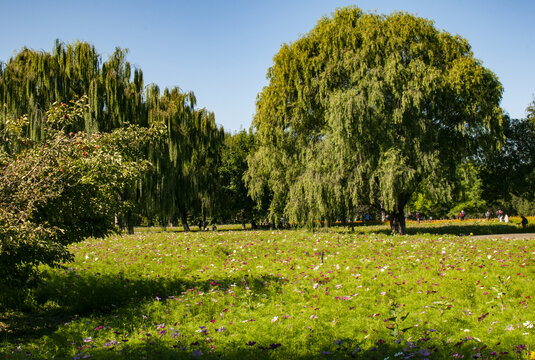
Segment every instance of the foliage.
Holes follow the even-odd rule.
[[[157,88],[153,88],[148,99],[149,109],[149,124],[166,124],[167,134],[158,142],[152,143],[148,150],[148,158],[154,165],[154,171],[150,173],[143,183],[143,190],[146,215],[150,217],[159,217],[164,225],[180,216],[184,228],[188,229],[187,216],[188,211],[202,213],[215,209],[216,193],[218,189],[218,170],[224,138],[224,129],[216,124],[214,114],[205,109],[195,110],[196,100],[193,93],[182,93],[177,87],[171,90],[165,89],[161,97]]]
[[[15,122],[26,113],[27,121],[21,130],[32,142],[41,139],[46,128],[46,111],[53,102],[65,102],[78,96],[86,95],[89,100],[89,111],[66,126],[64,130],[75,132],[83,130],[90,134],[111,132],[115,129],[136,125],[140,132],[152,126],[160,127],[162,123],[167,126],[167,136],[145,146],[139,158],[149,159],[155,166],[143,179],[123,189],[119,196],[132,205],[119,220],[131,232],[139,213],[150,219],[158,217],[164,224],[180,215],[186,227],[187,212],[213,212],[215,207],[215,194],[217,190],[217,170],[224,134],[222,128],[216,125],[214,114],[204,109],[196,109],[196,99],[192,92],[183,93],[178,87],[161,91],[155,84],[144,86],[142,69],[134,68],[126,59],[128,50],[119,48],[104,62],[93,45],[83,42],[68,44],[57,40],[51,52],[39,51],[24,48],[0,68],[0,102],[3,106],[0,115],[3,123]]]
[[[122,211],[129,204],[119,201],[117,194],[141,177],[148,169],[147,161],[137,161],[136,150],[155,136],[156,130],[132,126],[107,133],[65,132],[69,127],[85,115],[87,110],[87,100],[85,97],[69,104],[55,102],[47,113],[46,123],[42,124],[42,138],[34,142],[23,136],[22,131],[25,121],[3,123],[1,136],[5,141],[0,153],[2,164],[0,171],[0,284],[1,290],[23,288],[37,278],[39,263],[54,266],[73,258],[65,246],[71,243],[80,241],[90,236],[101,237],[108,235],[114,228],[114,216]]]
[[[156,358],[189,359],[193,357],[235,359],[379,359],[412,358],[416,359],[487,358],[528,358],[535,338],[532,277],[534,244],[532,240],[485,239],[468,236],[443,235],[442,222],[411,223],[407,226],[417,236],[387,236],[388,227],[359,227],[351,233],[334,229],[317,232],[298,231],[210,232],[171,233],[167,232],[140,232],[132,236],[114,236],[98,240],[92,239],[70,246],[76,260],[63,269],[47,269],[48,276],[35,292],[37,301],[42,301],[48,325],[36,330],[40,317],[32,317],[32,328],[23,334],[10,319],[22,323],[23,317],[4,317],[0,352],[11,359],[36,358]],[[503,223],[478,221],[465,222],[455,221],[448,224],[467,234],[473,229],[502,231]],[[433,228],[433,234],[423,233],[429,227]]]
[[[503,210],[512,213],[534,214],[535,209],[530,205],[535,199],[535,189],[533,185],[535,181],[535,122],[528,119],[510,119],[509,116],[504,116],[504,129],[505,141],[502,147],[486,154],[482,159],[480,166],[480,174],[483,184],[482,188],[484,197],[495,207],[503,207]]]
[[[254,137],[252,133],[244,130],[233,134],[226,134],[225,139],[225,145],[222,149],[221,156],[221,165],[219,168],[219,175],[221,178],[222,203],[225,207],[220,211],[227,218],[232,219],[242,217],[244,222],[246,217],[250,219],[258,218],[258,210],[255,203],[248,194],[243,176],[247,170],[247,156],[253,152],[254,146]]]
[[[283,215],[296,222],[332,221],[337,218],[353,217],[353,209],[358,205],[371,205],[389,212],[394,231],[405,232],[404,209],[415,192],[423,186],[435,188],[450,187],[456,180],[456,165],[460,159],[471,159],[481,148],[494,146],[501,137],[501,111],[498,105],[501,97],[502,88],[495,75],[475,59],[466,39],[436,30],[432,22],[402,12],[389,15],[365,14],[358,8],[350,7],[336,11],[332,18],[324,18],[307,34],[291,44],[284,44],[274,58],[274,63],[267,75],[269,82],[258,97],[256,115],[253,123],[258,143],[255,153],[250,157],[246,183],[253,198],[258,199],[271,192],[270,213],[275,220]]]
[[[442,189],[448,192],[447,194],[440,194],[440,187],[423,185],[415,192],[410,201],[407,208],[413,211],[419,211],[427,215],[436,218],[458,216],[462,209],[469,217],[482,217],[487,210],[486,203],[483,196],[483,182],[479,173],[480,171],[477,165],[472,161],[465,160],[457,164],[455,175],[457,179],[453,185]]]
[[[146,117],[142,102],[143,90],[143,75],[140,69],[134,69],[126,60],[127,50],[118,48],[106,61],[102,61],[101,57],[93,46],[84,42],[69,44],[56,40],[51,53],[24,48],[0,68],[0,101],[3,105],[2,118],[17,118],[23,115],[28,115],[27,135],[33,140],[40,138],[46,119],[46,111],[53,102],[65,102],[85,94],[89,100],[89,111],[76,123],[70,124],[77,130],[84,130],[91,133],[96,131],[107,132],[128,123],[142,125],[146,124]]]

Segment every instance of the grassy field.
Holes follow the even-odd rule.
[[[35,310],[26,312],[13,312],[0,315],[0,359],[189,359],[194,358],[219,359],[425,359],[478,358],[527,359],[535,357],[535,240],[522,239],[478,238],[474,235],[502,233],[535,232],[535,228],[521,229],[517,225],[475,220],[408,223],[408,236],[393,236],[386,225],[358,225],[353,232],[341,227],[317,231],[287,230],[239,231],[232,227],[219,227],[218,231],[185,233],[172,229],[139,229],[133,236],[114,236],[99,240],[91,239],[70,247],[77,259],[62,269],[47,269],[45,280],[35,292]]]

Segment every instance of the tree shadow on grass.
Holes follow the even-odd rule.
[[[138,311],[131,310],[146,302],[170,300],[184,292],[193,291],[208,292],[215,287],[223,290],[231,287],[237,291],[249,288],[254,293],[261,293],[267,284],[282,287],[285,280],[279,277],[267,275],[255,277],[248,276],[220,279],[130,279],[121,274],[114,275],[80,274],[68,270],[63,273],[53,273],[35,292],[36,301],[47,302],[48,306],[39,313],[29,314],[14,314],[0,320],[7,325],[7,330],[1,337],[14,348],[47,336],[50,342],[60,347],[55,358],[72,358],[72,349],[76,348],[78,358],[88,355],[98,359],[126,358],[131,359],[187,359],[202,354],[202,358],[213,359],[380,359],[386,358],[447,359],[456,354],[471,358],[478,353],[489,356],[495,350],[474,340],[462,340],[458,343],[435,343],[424,334],[410,342],[404,341],[397,343],[393,337],[373,343],[360,344],[356,337],[363,337],[356,332],[354,338],[344,338],[335,341],[322,337],[322,333],[311,332],[307,338],[310,348],[304,344],[301,349],[292,349],[292,339],[285,337],[267,342],[265,334],[251,334],[259,338],[243,344],[233,344],[230,352],[228,344],[222,346],[210,340],[213,330],[197,339],[180,337],[171,341],[171,331],[161,336],[151,328],[153,334],[142,342],[130,340],[126,331],[113,332],[115,337],[98,346],[84,340],[92,330],[92,326],[70,326],[69,321],[75,323],[79,316],[88,316],[107,323],[118,329],[112,322],[128,324],[138,329],[143,327],[143,320]],[[312,354],[309,348],[320,349]],[[506,349],[512,353],[515,349]]]
[[[268,283],[272,286],[280,286],[284,280],[279,277],[268,275],[253,277],[246,275],[241,277],[218,279],[199,279],[194,276],[190,279],[176,278],[172,279],[162,278],[146,278],[130,279],[122,273],[114,275],[86,274],[81,275],[72,270],[66,270],[62,273],[52,272],[47,275],[41,285],[34,290],[33,294],[35,302],[40,306],[30,312],[10,312],[0,315],[0,328],[3,338],[9,342],[18,342],[36,339],[54,332],[62,325],[81,316],[99,315],[106,316],[124,307],[134,306],[151,301],[163,301],[180,295],[184,292],[191,291],[207,292],[215,288],[224,290],[232,286],[246,287],[253,292],[260,293]],[[132,319],[122,319],[128,323],[136,322]]]
[[[103,345],[84,345],[77,348],[77,352],[74,358],[79,359],[89,357],[100,359],[187,359],[193,358],[238,360],[255,359],[294,359],[298,360],[349,359],[368,359],[372,360],[395,359],[424,359],[479,358],[485,359],[492,358],[519,358],[527,353],[526,346],[519,345],[514,348],[508,349],[501,348],[497,345],[487,345],[473,338],[466,337],[458,342],[434,342],[429,338],[422,338],[411,341],[390,339],[362,346],[354,339],[346,338],[333,341],[323,338],[315,338],[309,340],[310,347],[303,347],[299,349],[292,348],[291,343],[286,337],[273,342],[257,343],[253,341],[242,344],[234,344],[230,349],[215,342],[178,340],[172,344],[161,339],[149,339],[142,343],[130,343],[126,340],[118,341],[109,341]]]
[[[523,228],[515,224],[493,224],[489,225],[485,224],[464,224],[460,223],[459,225],[451,224],[440,225],[434,226],[430,224],[422,223],[418,225],[410,225],[406,227],[406,235],[417,235],[421,234],[440,235],[470,236],[489,235],[514,234],[523,234],[521,233],[531,234],[535,234],[535,225],[530,225],[525,228]],[[392,235],[392,229],[385,227],[384,228],[374,229],[373,233],[388,235]],[[367,229],[362,229],[356,228],[355,232],[360,232]]]

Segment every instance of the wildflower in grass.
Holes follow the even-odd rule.
[[[104,326],[99,326],[95,328],[94,331],[97,331],[102,329],[103,327]]]
[[[338,289],[342,288],[342,285],[340,284],[338,284],[334,286],[336,287],[334,288]]]
[[[531,321],[527,321],[523,323],[524,327],[527,327],[525,328],[529,329],[533,328],[534,325],[533,324]]]
[[[535,360],[535,351],[531,351],[533,352],[530,352],[530,355],[529,360]]]
[[[511,325],[507,325],[505,329],[505,331],[512,331],[514,330],[514,326],[510,324]]]
[[[311,314],[310,319],[317,319],[318,317],[314,315],[312,315]]]
[[[169,336],[171,336],[171,338],[175,339],[179,337],[179,330],[173,330],[173,333]]]
[[[270,344],[270,347],[272,350],[277,348],[282,346],[280,345],[282,344],[278,343],[276,344]]]
[[[83,339],[83,341],[84,343],[88,343],[93,341],[92,337],[87,337]]]
[[[318,283],[314,283],[313,285],[313,289],[317,289],[319,285]]]
[[[165,324],[163,323],[158,325],[157,325],[156,329],[164,329],[165,328]]]
[[[274,316],[271,320],[271,323],[273,323],[277,321],[278,320],[278,316]]]
[[[216,332],[221,332],[221,333],[226,331],[226,329],[223,325],[223,327],[218,328],[217,327]]]
[[[202,354],[202,350],[198,349],[194,351],[193,350],[192,356],[194,357],[198,357],[202,356],[203,352]]]
[[[245,345],[249,346],[253,346],[257,343],[254,341],[250,341]]]
[[[426,357],[430,355],[432,353],[426,348],[422,349],[418,352],[423,356]]]

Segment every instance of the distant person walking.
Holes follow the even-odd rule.
[[[420,218],[421,216],[419,211],[417,211],[416,214],[416,218],[418,225],[420,222]]]
[[[524,229],[527,226],[528,222],[528,221],[523,215],[519,216],[521,217],[521,223],[520,223]]]
[[[486,221],[489,221],[490,219],[490,214],[491,216],[490,210],[487,210],[487,212],[485,214]]]
[[[462,222],[464,220],[465,216],[464,210],[461,210],[460,215],[459,213],[459,218]]]
[[[501,209],[500,208],[497,212],[497,216],[500,223],[501,222],[503,221],[503,213]]]

